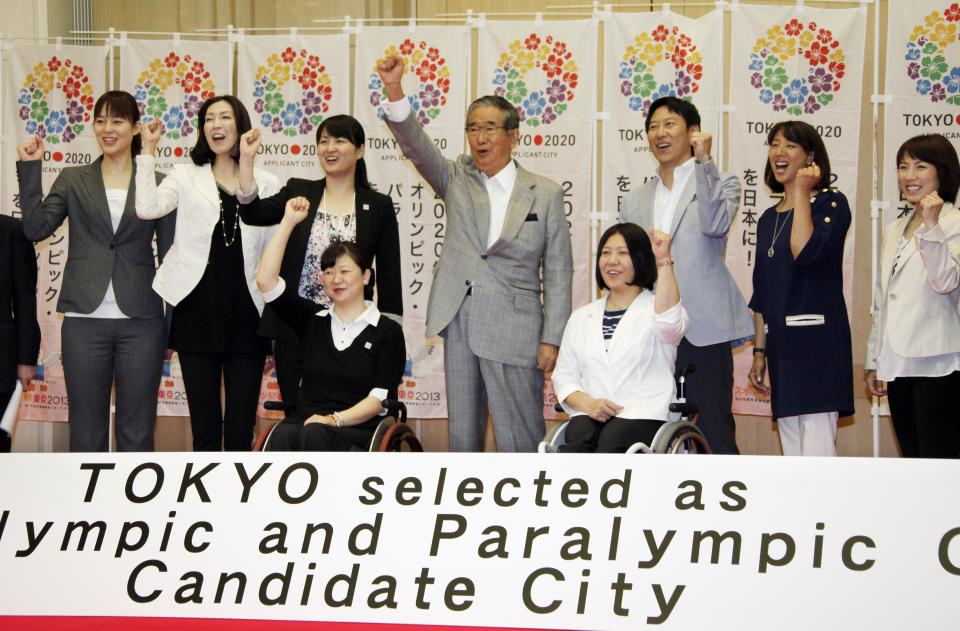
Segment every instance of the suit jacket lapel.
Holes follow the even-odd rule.
[[[517,236],[527,217],[533,209],[535,201],[534,189],[535,183],[526,170],[518,166],[516,179],[506,212],[501,237],[506,240],[512,240]],[[546,218],[537,218],[544,221]]]
[[[102,155],[96,161],[84,170],[81,180],[85,189],[86,194],[93,204],[93,214],[97,216],[102,220],[110,235],[114,234],[109,206],[107,199],[101,169]]]
[[[219,212],[220,202],[219,193],[216,181],[212,171],[212,165],[206,165],[205,167],[194,170],[194,175],[196,187],[203,197],[206,198],[213,208]]]
[[[472,180],[469,190],[475,215],[476,234],[478,241],[479,250],[484,253],[487,249],[490,219],[490,199],[485,186],[483,174],[474,166],[471,159],[465,165],[465,170]]]
[[[694,173],[691,173],[688,178],[675,210],[672,217],[670,235],[674,236],[681,221],[688,207],[693,202],[696,192],[696,178]]]
[[[372,214],[373,210],[369,195],[366,189],[358,188],[355,194],[355,206],[354,210],[355,218],[355,241],[357,244],[364,243],[369,243],[372,230]]]
[[[128,228],[136,217],[135,212],[135,191],[136,161],[134,161],[130,181],[127,188],[127,193],[122,216],[115,233],[119,234],[124,230]]]

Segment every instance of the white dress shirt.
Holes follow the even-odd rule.
[[[654,227],[658,230],[667,234],[671,234],[673,218],[677,209],[680,199],[689,179],[694,174],[695,160],[693,157],[673,170],[673,185],[669,190],[663,183],[662,177],[658,177],[654,202]]]
[[[490,218],[487,239],[487,248],[491,246],[500,238],[509,202],[517,176],[517,167],[514,161],[510,160],[506,166],[490,178],[485,174],[481,174],[490,200]],[[400,122],[406,119],[410,114],[412,109],[408,100],[405,98],[398,101],[386,101],[381,103],[387,118],[395,122]]]
[[[568,414],[584,413],[565,404],[563,400],[579,390],[594,398],[605,398],[624,408],[617,417],[632,419],[669,420],[669,404],[675,399],[676,389],[674,375],[677,347],[689,324],[687,312],[680,303],[660,314],[654,312],[654,293],[645,289],[630,305],[615,330],[608,349],[604,348],[602,325],[606,296],[573,312],[565,328],[557,362],[552,378],[557,398]]]

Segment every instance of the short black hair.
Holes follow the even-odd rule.
[[[361,124],[353,116],[342,114],[332,116],[324,120],[318,127],[316,133],[316,144],[319,144],[320,138],[324,130],[331,138],[341,138],[347,140],[357,148],[365,145],[365,133]],[[362,157],[357,161],[355,173],[355,187],[370,188],[364,159]]]
[[[607,241],[615,234],[620,234],[623,238],[629,251],[634,271],[634,280],[627,284],[641,287],[653,291],[657,278],[657,270],[655,258],[650,240],[645,230],[633,223],[620,223],[612,226],[604,232],[598,243],[595,270],[595,275],[598,286],[602,289],[608,289],[602,277],[600,270],[600,261],[601,253]]]
[[[701,127],[701,118],[699,112],[692,102],[673,96],[666,96],[656,99],[650,106],[645,121],[645,131],[649,131],[652,116],[659,108],[666,107],[669,111],[681,116],[685,122],[688,128],[694,126]]]
[[[939,184],[938,193],[943,200],[955,204],[960,186],[960,162],[956,151],[952,144],[940,134],[925,134],[912,137],[901,145],[896,155],[896,164],[898,168],[905,155],[929,164],[935,167]]]
[[[215,155],[208,145],[203,128],[206,115],[208,108],[218,102],[223,101],[227,102],[233,110],[237,136],[237,140],[229,155],[235,162],[239,160],[240,148],[240,137],[252,128],[250,118],[246,109],[242,102],[234,96],[228,95],[219,95],[209,99],[202,104],[198,113],[198,136],[196,144],[190,151],[190,157],[197,166],[214,163]]]
[[[805,122],[797,120],[789,120],[776,123],[769,132],[767,138],[768,147],[772,142],[779,131],[785,139],[798,145],[809,154],[813,153],[813,159],[820,169],[821,178],[814,189],[819,189],[829,187],[831,179],[831,172],[829,158],[824,144],[817,130],[811,125]],[[776,180],[768,158],[765,167],[764,182],[771,191],[777,193],[784,193],[784,186]]]
[[[322,253],[320,259],[320,266],[321,272],[334,267],[338,258],[345,255],[355,262],[362,272],[369,270],[371,274],[369,283],[364,292],[364,299],[372,299],[373,286],[375,282],[375,272],[360,248],[355,242],[349,241],[341,241],[330,244]]]
[[[128,121],[135,126],[140,120],[140,111],[135,98],[128,92],[117,90],[106,92],[99,97],[94,106],[94,119],[103,116],[114,116]],[[142,138],[139,132],[133,136],[131,147],[131,154],[134,158],[141,153],[142,145]]]
[[[475,108],[488,106],[496,108],[504,112],[505,116],[503,126],[505,131],[511,131],[519,128],[520,122],[520,117],[518,112],[514,105],[504,98],[496,95],[486,95],[477,99],[470,104],[465,117],[469,121],[470,115]]]

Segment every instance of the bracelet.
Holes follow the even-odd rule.
[[[337,427],[342,427],[343,425],[343,420],[341,416],[340,417],[340,413],[335,411],[331,415],[335,421]]]
[[[754,347],[753,349],[753,353],[754,355],[759,354],[764,354],[765,352],[765,348],[763,347]]]
[[[657,268],[669,266],[674,264],[674,261],[673,256],[658,260],[656,263]]]

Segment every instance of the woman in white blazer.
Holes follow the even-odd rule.
[[[869,390],[877,396],[887,395],[895,431],[904,457],[960,458],[960,429],[956,408],[960,398],[960,225],[960,212],[954,206],[960,185],[960,162],[952,144],[939,134],[912,137],[899,148],[896,159],[899,189],[913,210],[886,227],[874,300],[874,319],[867,350],[866,377]]]
[[[660,426],[668,419],[669,405],[675,396],[674,370],[678,345],[690,323],[687,313],[681,304],[670,251],[670,236],[654,230],[649,235],[636,224],[624,223],[611,226],[600,238],[595,273],[599,287],[609,290],[606,296],[576,310],[567,321],[552,379],[558,401],[572,418],[566,432],[567,442],[562,451],[621,453],[636,442],[650,443]]]
[[[251,227],[241,222],[237,210],[239,138],[251,129],[249,117],[242,103],[232,96],[217,96],[206,101],[199,110],[200,135],[190,154],[194,164],[177,164],[159,186],[153,182],[155,148],[162,134],[159,120],[144,125],[142,155],[138,156],[136,211],[140,218],[156,218],[177,210],[176,233],[172,247],[157,272],[153,287],[173,307],[170,346],[178,352],[188,399],[195,451],[250,450],[268,340],[255,334],[265,304],[256,286],[256,267],[274,228]],[[275,176],[257,169],[253,175],[259,189],[270,196],[280,189]],[[221,408],[220,391],[221,376],[225,387],[225,408]]]

